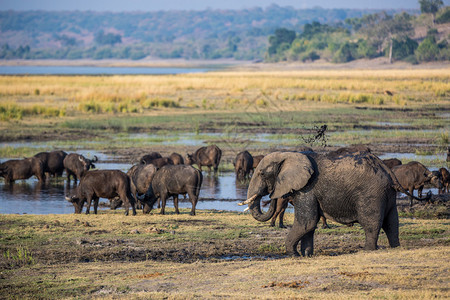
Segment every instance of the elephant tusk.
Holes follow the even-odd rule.
[[[72,199],[69,197],[65,196],[65,198],[67,201],[72,202]]]
[[[251,197],[245,201],[240,203],[237,204],[240,205],[240,206],[248,204],[253,202],[258,196],[256,193],[255,195]]]
[[[248,211],[250,208],[248,207],[244,209],[244,212]]]

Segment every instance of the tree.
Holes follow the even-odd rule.
[[[364,23],[360,30],[367,35],[367,38],[373,42],[378,47],[378,51],[381,52],[380,48],[387,43],[389,48],[389,63],[392,63],[392,55],[393,39],[404,39],[413,32],[413,27],[411,23],[411,16],[404,12],[393,17],[384,12],[372,15],[371,15],[364,18]]]
[[[270,46],[269,45],[268,52],[269,56],[275,54],[280,46],[284,48],[286,44],[290,46],[296,37],[296,35],[295,31],[289,30],[285,28],[280,28],[275,30],[275,35],[270,36],[269,38],[269,42]]]
[[[434,36],[427,36],[423,42],[419,45],[415,53],[418,60],[421,61],[434,61],[438,59],[439,55],[439,48],[437,44]]]
[[[99,31],[95,36],[95,41],[97,44],[104,45],[111,45],[111,46],[117,43],[122,43],[121,35],[117,34],[110,33],[106,34],[105,35],[103,31]]]
[[[435,24],[435,18],[436,14],[439,10],[442,5],[443,7],[443,1],[441,0],[419,0],[420,8],[422,13],[431,13],[432,15],[433,24]]]

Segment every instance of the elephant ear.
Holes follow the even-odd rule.
[[[314,173],[314,169],[311,162],[307,156],[303,154],[299,153],[292,152],[292,153],[287,152],[281,154],[280,170],[275,183],[273,192],[270,198],[280,198],[284,196],[289,193],[295,192],[300,190],[307,185],[308,182]]]

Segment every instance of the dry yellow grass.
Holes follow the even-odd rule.
[[[168,101],[182,107],[209,110],[234,110],[243,105],[253,104],[261,109],[267,109],[276,105],[295,110],[299,107],[302,100],[307,100],[334,103],[361,103],[371,105],[413,106],[428,103],[441,103],[449,100],[450,92],[450,71],[446,69],[416,69],[412,70],[343,70],[251,72],[244,71],[216,72],[192,74],[154,76],[0,76],[0,104],[13,103],[21,107],[43,104],[59,109],[63,109],[70,115],[76,112],[94,112],[98,113],[137,112],[141,113],[151,108],[146,104],[150,101]],[[84,106],[93,103],[98,105],[97,111],[91,111]]]

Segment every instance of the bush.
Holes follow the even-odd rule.
[[[438,59],[439,55],[439,48],[433,36],[428,36],[418,47],[415,53],[417,60],[422,62],[425,61],[434,61]]]
[[[407,36],[405,40],[398,40],[394,39],[393,42],[392,54],[393,58],[397,60],[401,60],[414,54],[415,51],[418,47],[418,43],[408,37]]]
[[[445,7],[442,13],[437,16],[436,21],[437,24],[442,24],[449,23],[450,21],[450,7],[448,6],[446,7]]]

